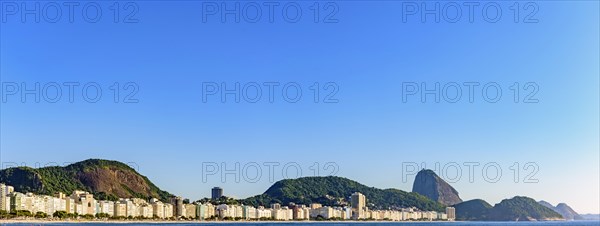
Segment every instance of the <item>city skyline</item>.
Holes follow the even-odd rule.
[[[268,180],[274,179],[273,183],[263,190],[263,191],[245,196],[239,196],[234,193],[229,193],[222,187],[211,187],[208,185],[210,188],[210,192],[206,192],[210,195],[202,196],[187,196],[177,193],[172,193],[177,197],[181,197],[185,199],[189,199],[191,201],[198,201],[204,199],[215,200],[219,197],[224,196],[229,198],[240,199],[249,198],[261,194],[269,188],[275,182],[286,179],[295,179],[300,178],[306,176],[302,176],[298,177],[282,178],[278,179],[276,177],[270,178]],[[243,185],[252,184],[257,181],[249,181],[242,179],[242,181],[234,183],[231,188],[235,191],[238,189],[246,190]],[[224,180],[235,181],[231,179],[238,177],[242,178],[243,171],[236,174],[231,171],[226,171],[224,175],[219,178],[227,178]],[[547,199],[531,196],[537,201],[545,201],[550,202],[550,204],[556,205],[559,203],[564,203],[569,204],[568,202],[562,201],[555,201],[551,199]],[[516,196],[522,196],[525,194],[521,193],[506,196],[495,202],[487,200],[489,203],[493,205],[505,199],[510,199]],[[435,163],[435,168],[431,170],[440,175],[439,175],[442,179],[447,180],[446,178],[443,178],[445,174],[440,174],[441,166],[437,163]],[[478,197],[470,198],[470,195],[466,195],[459,190],[459,194],[463,197],[463,201],[468,201],[474,199],[486,199]],[[130,162],[126,164],[136,171],[140,169],[138,164],[134,162]],[[410,181],[415,181],[415,178],[410,176],[416,176],[416,171],[412,171],[406,176],[410,178]],[[472,167],[476,166],[480,166],[481,164],[474,162],[470,162],[465,165]],[[423,163],[420,165],[416,163],[408,163],[405,165],[413,167],[414,165],[425,166],[427,165]],[[269,162],[270,167],[276,166],[283,165],[275,162]],[[340,176],[338,175],[311,175],[307,177],[318,176]],[[471,180],[476,178],[471,175],[464,179],[467,180]],[[578,212],[581,214],[595,214],[597,213],[591,212]],[[382,189],[391,188],[398,188],[396,187],[378,187]],[[447,181],[454,187],[453,181]],[[54,164],[49,166],[59,165],[55,162],[51,162]],[[484,177],[483,176],[484,180],[489,180],[489,177]],[[421,170],[425,170],[426,168],[416,169],[417,171]],[[492,182],[488,181],[486,182],[490,184],[495,184]],[[459,180],[463,180],[462,176],[461,174]],[[455,166],[455,162],[449,165]],[[495,165],[493,164],[487,163],[486,165]],[[409,189],[404,191],[412,192]],[[352,180],[355,180],[352,178],[345,177]],[[350,196],[354,197],[354,193]],[[531,183],[538,183],[536,182],[528,182]],[[403,178],[404,181],[407,178]],[[63,163],[66,164],[71,164],[69,163]],[[198,192],[201,193],[206,193],[204,192]],[[578,210],[575,208],[576,212]],[[409,184],[412,186],[412,183]],[[289,163],[285,165],[289,165]],[[360,181],[356,181],[360,183]]]
[[[444,212],[421,210],[414,207],[405,207],[401,209],[389,210],[369,210],[366,204],[366,196],[358,192],[352,194],[351,207],[335,206],[324,206],[318,203],[300,204],[291,203],[287,204],[271,203],[270,207],[235,204],[216,203],[195,201],[191,203],[184,203],[182,197],[176,196],[171,197],[169,202],[164,203],[156,198],[124,198],[120,197],[116,200],[98,200],[90,193],[86,191],[74,190],[70,196],[58,191],[54,196],[17,192],[12,186],[0,183],[0,211],[3,211],[3,218],[6,213],[13,213],[19,218],[26,212],[37,218],[46,218],[42,214],[51,217],[57,217],[61,219],[83,217],[89,220],[96,218],[107,218],[115,220],[132,219],[139,219],[198,220],[202,221],[209,220],[258,220],[295,221],[316,220],[373,220],[396,221],[431,220],[451,221],[455,219],[454,207],[446,207]]]

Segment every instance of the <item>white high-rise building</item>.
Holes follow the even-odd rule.
[[[101,213],[107,214],[111,217],[114,216],[114,212],[115,208],[114,203],[113,201],[107,201],[103,200],[98,202],[98,212]]]
[[[44,212],[49,215],[52,215],[54,212],[59,211],[66,211],[66,200],[64,199],[59,198],[50,196],[44,196],[42,197],[43,199],[45,204],[45,208],[43,212]]]
[[[197,216],[199,216],[199,219],[202,220],[210,218],[214,216],[216,216],[215,210],[215,206],[210,203],[206,203],[198,206],[197,211],[198,211]]]
[[[196,211],[197,213],[197,206],[193,204],[184,204],[185,211],[184,213],[185,217],[190,218],[194,218],[194,220],[197,216]]]
[[[152,205],[153,212],[153,216],[163,219],[165,218],[165,209],[164,211],[165,206],[162,202],[157,199],[154,198],[150,200],[150,204]]]
[[[257,218],[260,219],[262,218],[267,219],[271,219],[272,217],[272,211],[261,206],[256,210],[257,212]]]
[[[14,210],[26,210],[31,212],[33,209],[32,210],[33,202],[32,197],[22,193],[17,192],[13,192],[10,196],[10,202],[11,200],[10,207],[11,211]]]
[[[114,216],[119,217],[127,217],[127,202],[124,200],[120,200],[114,203]]]
[[[242,215],[241,212],[239,216],[238,217],[236,213],[237,213],[235,206],[231,205],[221,204],[216,207],[216,211],[219,217],[220,218],[222,219],[227,217],[229,218],[242,217]]]
[[[174,214],[173,210],[174,212],[174,207],[173,205],[169,203],[165,203],[164,206],[164,217],[166,218],[170,218],[174,217],[173,212]]]
[[[0,210],[4,210],[5,211],[10,212],[10,199],[9,195],[14,191],[14,188],[11,186],[0,183]]]
[[[293,218],[293,211],[287,207],[282,207],[284,208],[272,209],[272,217],[276,220],[292,220]]]
[[[153,216],[153,207],[151,205],[147,204],[143,204],[138,207],[139,212],[139,216],[140,216],[144,218],[152,218]]]
[[[65,211],[68,213],[74,214],[75,212],[76,204],[74,199],[69,197],[65,197],[65,201],[66,205]]]
[[[351,195],[351,197],[352,217],[354,219],[362,219],[366,218],[364,213],[366,210],[366,196],[358,192],[356,192]]]
[[[129,200],[130,199],[125,199],[124,202],[126,205],[126,212],[127,212],[126,216],[129,217],[135,217],[139,216],[139,211],[137,207],[138,206],[134,204],[133,201]]]

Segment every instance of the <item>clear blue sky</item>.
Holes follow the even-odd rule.
[[[135,163],[140,171],[163,189],[195,200],[210,195],[210,187],[221,186],[227,195],[241,198],[261,193],[270,186],[267,168],[262,168],[262,179],[254,183],[242,180],[238,184],[230,174],[224,184],[218,176],[209,176],[203,182],[203,162],[225,162],[231,169],[236,164],[280,162],[274,177],[282,179],[281,166],[294,161],[303,167],[303,176],[311,175],[313,162],[335,162],[339,168],[336,175],[351,178],[370,186],[411,190],[413,176],[402,182],[402,163],[407,162],[447,163],[479,162],[473,183],[469,183],[464,166],[462,179],[453,184],[463,199],[483,198],[492,204],[516,195],[525,195],[556,204],[564,201],[581,213],[600,213],[599,180],[599,5],[597,1],[560,1],[538,2],[533,7],[519,1],[519,23],[514,22],[513,2],[502,2],[499,22],[489,23],[482,16],[482,3],[475,10],[473,23],[469,22],[467,7],[462,6],[460,21],[451,24],[442,18],[438,24],[430,14],[422,24],[420,14],[408,15],[400,1],[361,1],[339,2],[327,8],[326,2],[319,2],[319,23],[314,23],[313,1],[301,1],[302,17],[298,23],[287,22],[281,13],[283,3],[275,9],[273,24],[268,21],[268,9],[262,5],[262,19],[256,23],[247,22],[254,14],[242,16],[238,24],[230,14],[222,24],[220,14],[206,15],[201,1],[141,1],[130,7],[120,1],[119,23],[113,22],[112,2],[100,2],[102,16],[97,23],[87,23],[81,15],[84,2],[74,9],[74,23],[69,23],[67,7],[62,5],[62,18],[56,23],[50,23],[54,6],[42,1],[40,7],[49,12],[36,23],[33,15],[25,15],[26,21],[22,24],[20,11],[12,15],[13,5],[4,5],[0,30],[0,67],[2,90],[0,156],[4,167],[12,161],[27,165],[72,162],[90,158],[103,158]],[[500,101],[491,104],[482,99],[480,85],[473,103],[469,103],[465,86],[461,100],[456,103],[429,101],[423,104],[415,94],[403,102],[403,82],[425,83],[431,88],[437,81],[441,84],[472,82],[499,84],[503,92]],[[275,89],[275,101],[269,104],[266,87],[259,103],[234,102],[229,94],[227,103],[221,103],[219,96],[211,95],[203,102],[203,84],[207,82],[242,84],[272,82],[299,84],[304,94],[298,103],[287,103],[281,96],[281,86]],[[42,85],[78,81],[73,103],[68,102],[68,90],[63,86],[61,99],[56,103],[34,102],[31,94],[23,104],[19,95],[9,95],[14,84],[25,84],[31,89],[37,81]],[[334,82],[339,89],[334,97],[339,103],[313,103],[311,85],[320,82],[320,100],[332,90],[324,90],[326,82]],[[99,84],[103,94],[98,103],[88,103],[81,97],[82,85],[92,82]],[[504,171],[497,183],[486,182],[481,174],[482,165],[496,161]],[[534,82],[539,89],[534,97],[539,103],[521,103],[530,91],[522,89],[526,82]],[[140,103],[121,103],[130,90],[122,86],[133,81],[139,89],[134,97]],[[522,169],[527,162],[535,162],[539,168],[533,177],[538,183],[522,183],[532,168]],[[520,83],[520,102],[514,104],[511,84]],[[120,103],[113,103],[113,82],[120,82]],[[513,162],[520,163],[519,183],[513,182]],[[122,22],[134,8],[136,23]],[[333,12],[336,23],[323,23],[324,17]],[[251,12],[253,6],[242,0],[239,4]],[[537,23],[522,23],[530,13]],[[452,5],[441,1],[440,6],[452,12]],[[494,18],[493,7],[487,16]]]

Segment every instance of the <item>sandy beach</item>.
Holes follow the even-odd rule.
[[[430,223],[435,222],[461,222],[459,221],[184,221],[144,220],[52,220],[32,219],[28,219],[18,220],[10,219],[8,220],[0,220],[0,224],[13,224],[17,223],[22,224],[85,224],[89,223],[110,224],[157,224],[198,224],[213,223],[217,224],[221,223],[225,224],[230,223],[284,223],[288,224],[301,223],[413,223],[426,222]]]

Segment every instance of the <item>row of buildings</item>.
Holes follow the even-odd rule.
[[[313,203],[308,206],[291,203],[287,206],[275,203],[268,208],[243,205],[214,205],[210,203],[185,203],[181,197],[173,197],[168,203],[164,203],[157,199],[146,200],[137,198],[126,199],[122,198],[116,201],[96,200],[89,192],[75,191],[69,195],[58,193],[53,196],[15,192],[13,187],[0,183],[0,209],[8,212],[15,211],[28,211],[32,213],[42,212],[51,216],[58,211],[63,211],[70,214],[117,217],[153,218],[166,219],[181,218],[202,220],[225,219],[254,220],[301,220],[320,219],[359,220],[363,219],[399,221],[412,220],[454,220],[454,208],[448,207],[445,213],[440,213],[432,211],[421,211],[415,208],[409,208],[398,210],[369,210],[366,206],[366,197],[360,193],[351,194],[351,207],[331,207]],[[218,193],[213,195],[213,199],[222,195],[222,190]]]
[[[369,210],[367,206],[367,200],[366,196],[358,192],[356,192],[351,195],[351,208],[347,210],[346,216],[342,219],[363,219],[384,220],[397,221],[420,220],[447,220],[451,221],[455,220],[455,209],[452,207],[447,207],[445,213],[433,211],[421,211],[414,207],[408,208],[404,208],[400,210]]]

